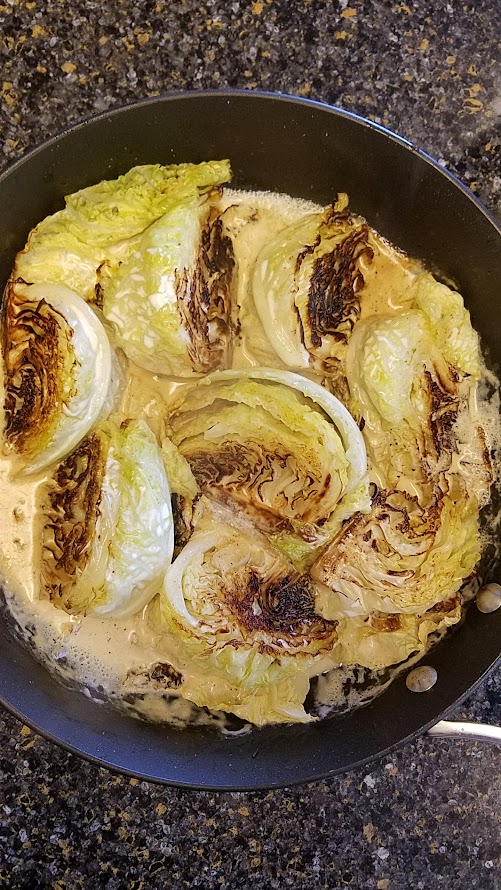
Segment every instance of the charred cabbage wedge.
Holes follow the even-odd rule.
[[[410,290],[413,308],[393,315],[374,316],[359,324],[349,344],[346,363],[352,411],[363,426],[368,452],[369,474],[381,487],[367,516],[354,516],[312,567],[312,575],[332,590],[318,605],[322,613],[329,618],[367,614],[374,610],[393,613],[421,613],[456,594],[473,571],[480,557],[479,510],[488,498],[492,472],[484,434],[476,414],[475,391],[480,372],[479,343],[460,295],[435,281],[427,272],[417,278]]]
[[[357,515],[346,525],[313,567],[311,576],[331,588],[331,592],[321,597],[317,607],[328,618],[368,614],[372,611],[419,614],[455,593],[473,570],[480,556],[480,541],[478,529],[478,505],[457,482],[454,490],[444,493],[437,489],[434,499],[428,507],[420,506],[416,497],[400,491],[380,491],[374,501],[371,512],[365,516]]]
[[[183,695],[198,705],[231,712],[257,725],[269,722],[307,721],[311,719],[302,707],[309,687],[310,677],[333,666],[337,638],[336,623],[324,620],[315,611],[314,584],[308,575],[298,573],[288,559],[253,528],[236,528],[213,515],[211,523],[202,522],[166,574],[160,601],[160,616],[165,629],[176,639],[184,657],[190,657],[190,674],[182,686]]]
[[[337,373],[352,331],[360,315],[359,293],[364,283],[362,267],[372,261],[373,250],[369,243],[369,228],[365,222],[355,220],[348,208],[348,195],[340,194],[335,202],[322,213],[308,215],[278,233],[260,253],[256,260],[252,284],[254,300],[261,321],[282,361],[290,367],[311,367],[328,375]]]
[[[74,614],[118,618],[124,618],[140,610],[157,591],[172,557],[174,535],[169,486],[162,456],[154,435],[143,421],[123,422],[120,427],[108,422],[95,429],[59,466],[44,488],[41,507],[45,519],[42,534],[42,596],[48,597],[54,605]]]
[[[93,426],[102,412],[111,407],[112,355],[109,341],[103,326],[92,309],[80,297],[63,285],[46,282],[29,286],[19,280],[9,282],[5,296],[3,310],[2,341],[4,385],[4,442],[16,465],[29,473],[35,473],[69,453]]]
[[[343,521],[358,510],[365,511],[370,508],[364,443],[359,430],[349,413],[337,399],[317,384],[299,375],[268,369],[221,372],[182,392],[170,413],[169,424],[172,441],[189,463],[200,488],[208,496],[242,511],[299,565],[308,553],[335,533]]]
[[[14,277],[20,277],[31,283],[50,281],[66,285],[88,301],[99,301],[100,281],[130,255],[137,245],[139,236],[153,223],[164,215],[177,200],[220,185],[228,181],[231,175],[228,161],[165,166],[147,165],[135,167],[115,180],[106,180],[67,196],[63,209],[45,219],[31,231],[26,247],[16,257]]]
[[[232,330],[232,282],[234,263],[232,241],[225,232],[217,201],[217,193],[201,194],[197,192],[173,198],[171,206],[162,218],[148,228],[140,238],[136,249],[104,286],[103,312],[115,328],[118,341],[128,357],[149,371],[179,377],[205,374],[231,364]]]
[[[231,292],[234,262],[231,240],[225,233],[218,207],[219,187],[232,177],[228,161],[200,164],[138,166],[116,180],[104,181],[67,197],[65,208],[42,222],[31,233],[26,247],[16,258],[14,275],[30,283],[53,282],[68,286],[85,300],[103,305],[104,313],[116,330],[116,340],[129,358],[150,371],[182,377],[205,373],[230,364],[232,339]]]
[[[413,308],[394,315],[374,316],[359,324],[351,339],[346,358],[346,370],[351,396],[350,407],[355,417],[364,420],[364,434],[373,476],[382,486],[405,488],[416,494],[416,484],[429,493],[444,472],[460,473],[468,478],[469,486],[481,502],[487,498],[490,480],[489,460],[486,451],[484,434],[476,417],[475,400],[476,383],[480,376],[480,354],[478,340],[460,296],[425,273],[416,279],[409,291]]]

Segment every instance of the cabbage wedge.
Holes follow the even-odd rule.
[[[171,205],[165,214],[141,235],[136,248],[104,286],[103,313],[115,330],[118,343],[131,360],[151,372],[178,377],[201,375],[230,365],[233,333],[232,322],[232,299],[234,259],[232,242],[225,230],[216,192],[201,193],[197,190],[192,193],[173,194]]]
[[[489,456],[475,403],[476,384],[480,374],[480,354],[478,340],[460,295],[434,280],[430,274],[422,273],[408,291],[413,308],[392,315],[377,315],[359,323],[351,338],[346,357],[346,372],[350,393],[350,409],[363,428],[372,479],[383,488],[401,488],[423,500],[430,499],[434,487],[444,475],[460,474],[468,483],[469,494],[475,496],[480,504],[486,502],[492,477]]]
[[[260,253],[256,260],[252,283],[252,291],[258,315],[276,351],[284,363],[292,368],[311,367],[326,374],[337,374],[353,328],[360,315],[360,300],[358,295],[364,284],[362,265],[371,263],[373,250],[369,243],[369,229],[366,223],[355,220],[349,211],[347,194],[340,194],[334,203],[323,212],[308,215],[279,232]]]
[[[373,611],[418,614],[455,595],[465,580],[471,575],[480,556],[480,538],[478,526],[478,506],[456,480],[455,487],[446,494],[436,489],[433,502],[427,507],[420,506],[417,498],[401,491],[377,492],[370,514],[353,516],[313,566],[311,572],[313,578],[324,585],[317,601],[317,610],[329,620],[368,614]]]
[[[333,666],[333,651],[337,642],[336,623],[319,618],[314,609],[314,586],[308,576],[297,573],[287,558],[254,529],[237,528],[214,516],[212,522],[199,525],[188,543],[166,573],[160,600],[160,615],[165,631],[176,641],[183,658],[189,658],[190,669],[183,682],[182,695],[198,705],[230,712],[257,725],[270,722],[307,722],[310,718],[303,706],[309,687],[310,677]]]
[[[108,422],[95,429],[59,466],[43,490],[41,509],[44,521],[42,532],[41,596],[48,597],[54,605],[70,613],[81,615],[93,614],[105,618],[126,618],[144,607],[158,590],[172,557],[174,533],[169,487],[162,457],[154,435],[144,421],[125,422],[119,427]]]
[[[64,284],[88,301],[100,301],[102,281],[134,250],[139,236],[154,222],[162,217],[172,206],[173,202],[181,200],[186,196],[219,186],[228,181],[231,175],[229,163],[215,161],[201,164],[159,165],[146,165],[135,167],[116,179],[103,181],[65,197],[65,208],[46,218],[32,230],[25,248],[16,256],[13,278],[21,277],[29,283],[50,282]]]
[[[296,548],[299,563],[310,547],[316,547],[335,533],[343,521],[356,511],[370,509],[365,450],[361,434],[353,419],[341,403],[321,387],[300,375],[268,369],[254,369],[245,371],[225,371],[208,378],[196,386],[184,390],[171,408],[169,423],[172,441],[189,463],[200,488],[206,495],[245,514],[291,556]]]
[[[369,513],[352,517],[313,565],[312,576],[319,584],[318,610],[328,619],[349,620],[376,612],[417,616],[454,596],[473,572],[480,557],[479,508],[487,501],[492,477],[490,457],[476,407],[475,392],[480,370],[479,343],[461,296],[424,273],[418,276],[407,292],[407,308],[391,315],[380,314],[359,322],[350,340],[346,357],[346,372],[350,393],[349,407],[361,426],[366,444],[370,479],[379,486]]]
[[[112,352],[105,329],[91,308],[80,297],[63,285],[44,283],[29,286],[20,281],[10,281],[6,291],[3,312],[2,339],[4,383],[4,441],[15,467],[19,466],[27,473],[35,473],[68,454],[94,425],[103,412],[111,409]]]

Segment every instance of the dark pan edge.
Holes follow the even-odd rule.
[[[188,790],[233,791],[254,791],[295,786],[309,782],[315,782],[358,769],[370,763],[378,762],[396,750],[424,735],[428,729],[447,716],[476,690],[501,663],[500,654],[453,702],[408,732],[401,735],[394,741],[363,757],[353,759],[348,766],[342,764],[336,768],[305,769],[301,775],[269,778],[263,781],[249,781],[213,782],[205,780],[190,781],[183,779],[176,779],[171,770],[169,776],[128,766],[94,754],[69,739],[74,735],[73,721],[67,714],[63,715],[64,732],[58,735],[34,718],[30,717],[0,694],[0,704],[17,719],[60,748],[80,757],[98,767],[107,769],[114,774],[122,774],[141,780]],[[336,728],[341,730],[345,717],[335,717],[307,727],[290,724],[280,726],[280,731],[298,735],[317,726],[325,730],[327,725],[331,743],[336,743]],[[274,727],[267,727],[245,737],[244,745],[248,748],[259,747],[260,740],[265,739],[264,759],[266,759],[266,746],[269,742],[269,730],[273,731]],[[379,704],[389,692],[394,692],[397,684],[405,688],[405,672],[403,672],[384,694],[358,710],[364,717],[370,709],[378,709]],[[223,746],[230,757],[236,753],[238,762],[239,753],[231,748],[237,740],[230,738],[218,738],[212,733],[203,737],[211,742],[208,747]],[[60,690],[62,686],[47,671],[35,662],[30,652],[10,637],[8,642],[22,649],[24,656],[46,674],[53,686]],[[433,692],[417,696],[405,690],[406,702],[409,708],[422,702],[425,706],[430,703]],[[426,658],[427,663],[433,663],[437,654],[443,653],[443,643],[447,646],[448,640],[444,639]],[[110,714],[110,709],[86,700],[87,705],[97,710],[99,716]],[[485,624],[486,616],[482,616],[475,610],[475,617]],[[84,734],[93,735],[93,730],[84,724]],[[111,748],[113,743],[105,738],[103,733],[103,744]],[[128,723],[137,721],[130,717],[122,717]],[[250,755],[248,751],[243,753],[248,765]],[[82,695],[64,689],[73,697]],[[182,739],[183,730],[173,730]],[[87,740],[96,747],[94,738]],[[138,721],[138,725],[149,726]]]
[[[473,693],[501,664],[501,655],[472,686],[451,705],[434,719],[429,721],[419,729],[410,733],[405,737],[381,750],[377,755],[371,755],[353,763],[347,768],[341,766],[334,769],[313,774],[305,778],[297,778],[287,781],[276,781],[259,784],[195,784],[143,773],[137,770],[117,765],[96,756],[56,736],[50,731],[24,715],[0,695],[0,705],[16,719],[36,733],[59,748],[86,761],[96,767],[105,769],[114,775],[122,775],[140,780],[169,787],[174,787],[187,791],[201,790],[215,792],[254,792],[298,786],[304,784],[318,782],[354,771],[372,763],[377,763],[385,757],[424,736],[428,730],[441,720],[445,719]],[[437,740],[430,738],[431,743],[438,744]]]
[[[455,185],[483,214],[501,234],[501,224],[494,215],[466,185],[454,174],[441,164],[431,155],[404,137],[376,122],[336,105],[330,105],[322,101],[299,97],[285,93],[261,90],[232,89],[210,90],[185,90],[163,93],[153,97],[146,97],[132,101],[103,112],[98,112],[80,119],[62,129],[54,136],[39,145],[24,151],[21,157],[10,163],[0,175],[0,183],[27,160],[57,143],[66,135],[77,132],[89,123],[112,118],[119,115],[124,111],[135,107],[159,104],[169,101],[202,97],[247,97],[265,98],[274,101],[315,108],[350,120],[383,134],[392,141],[397,143],[412,153],[419,156]]]

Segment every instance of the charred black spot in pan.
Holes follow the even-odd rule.
[[[134,669],[129,671],[125,679],[125,686],[131,683],[134,685],[144,686],[147,692],[152,683],[157,688],[164,689],[179,689],[183,679],[182,674],[178,671],[168,662],[158,662],[143,670],[139,669]]]

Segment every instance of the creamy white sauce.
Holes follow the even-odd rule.
[[[149,607],[127,621],[71,616],[51,604],[39,590],[40,536],[37,502],[44,475],[35,478],[11,477],[9,462],[3,458],[0,462],[0,510],[2,517],[2,539],[0,543],[0,568],[8,611],[18,626],[18,632],[45,666],[68,684],[78,686],[96,701],[111,701],[135,715],[155,721],[167,721],[183,727],[187,722],[214,723],[224,732],[246,732],[251,728],[227,714],[209,715],[183,698],[178,688],[167,689],[148,675],[156,664],[172,663],[184,676],[196,680],[196,668],[183,655],[176,640],[154,630],[147,618]],[[282,228],[307,213],[321,210],[317,205],[280,195],[229,191],[225,194],[226,220],[232,232],[238,272],[238,294],[240,330],[235,346],[232,367],[241,368],[263,365],[285,368],[269,341],[255,311],[249,286],[252,264],[260,249]],[[372,241],[377,247],[377,261],[363,268],[369,295],[362,298],[362,318],[379,312],[392,313],[405,307],[405,291],[422,268],[371,232]],[[387,687],[397,668],[375,673],[359,668],[337,668],[315,681],[313,714],[318,717],[365,703]],[[160,437],[166,408],[176,390],[187,382],[160,377],[128,362],[126,386],[120,408],[126,416],[143,417]],[[492,380],[488,398],[483,398],[482,420],[491,440],[499,442],[499,399],[497,381]],[[501,520],[501,506],[496,521]]]

